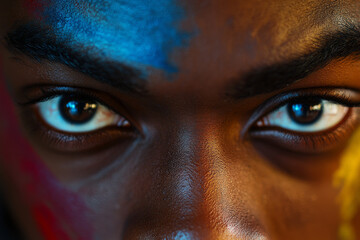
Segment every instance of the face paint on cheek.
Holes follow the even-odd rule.
[[[92,239],[91,234],[91,227],[86,217],[87,210],[80,197],[76,194],[65,189],[52,175],[24,137],[20,131],[17,118],[14,112],[14,107],[5,87],[5,83],[0,70],[0,108],[2,112],[0,116],[0,162],[2,170],[6,173],[12,188],[17,190],[17,198],[21,200],[23,205],[27,207],[38,227],[40,232],[45,240],[68,240],[72,239],[85,240]]]
[[[360,207],[360,178],[359,174],[360,170],[360,151],[359,147],[360,143],[360,127],[354,133],[351,139],[345,152],[342,157],[339,168],[337,170],[334,175],[334,186],[340,190],[339,195],[337,200],[340,205],[340,215],[342,221],[338,231],[339,239],[346,240],[353,240],[357,239],[354,222],[354,220],[359,213]]]
[[[87,48],[95,54],[104,58],[135,66],[143,70],[150,66],[156,68],[172,73],[177,71],[177,67],[169,60],[173,51],[177,48],[186,47],[192,33],[180,29],[180,25],[185,17],[185,12],[176,2],[176,0],[159,0],[155,1],[139,0],[126,1],[122,0],[95,0],[89,1],[38,0],[38,5],[47,7],[40,7],[38,11],[34,12],[35,15],[40,15],[46,25],[50,26],[55,33],[57,39],[70,45],[74,48]]]

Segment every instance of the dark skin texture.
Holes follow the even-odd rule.
[[[340,222],[338,206],[335,201],[338,191],[332,186],[332,178],[348,140],[359,121],[358,112],[354,109],[350,117],[338,126],[343,134],[337,134],[336,140],[319,141],[313,151],[305,145],[300,152],[292,145],[299,145],[291,137],[287,144],[273,145],[265,137],[255,137],[247,127],[251,123],[253,114],[265,101],[282,93],[327,88],[343,89],[348,88],[360,90],[360,63],[350,57],[340,60],[335,59],[302,79],[284,88],[255,96],[233,100],[225,98],[229,87],[247,74],[250,70],[289,60],[312,51],[317,38],[321,35],[339,30],[346,21],[360,23],[360,5],[355,1],[229,1],[211,0],[207,1],[183,1],[183,5],[192,16],[183,22],[184,29],[192,29],[192,25],[196,25],[200,32],[191,40],[188,48],[172,52],[171,58],[180,70],[170,76],[155,67],[147,78],[148,94],[141,95],[116,89],[60,63],[45,61],[38,62],[22,54],[15,55],[2,46],[1,50],[2,62],[9,91],[15,102],[23,99],[23,88],[35,84],[65,86],[96,91],[98,96],[120,114],[129,119],[135,131],[114,130],[86,138],[85,144],[50,144],[29,128],[40,130],[45,127],[36,121],[25,121],[31,110],[17,107],[24,136],[31,144],[45,165],[62,186],[82,197],[89,211],[88,218],[93,230],[93,239],[329,239],[336,239],[338,226]],[[39,239],[39,234],[26,211],[17,210],[16,192],[5,186],[5,194],[15,217],[28,239]],[[5,35],[17,20],[26,16],[25,11],[16,3],[1,3],[1,36]],[[353,225],[360,226],[360,220],[356,219]],[[10,181],[3,176],[3,183]],[[360,227],[356,232],[360,237]],[[181,232],[185,238],[179,237]]]

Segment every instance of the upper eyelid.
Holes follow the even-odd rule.
[[[318,98],[339,103],[349,107],[360,107],[360,91],[356,91],[351,89],[337,88],[339,89],[314,89],[308,88],[310,89],[301,89],[280,94],[270,98],[270,99],[266,100],[264,104],[260,105],[260,106],[257,110],[261,108],[267,108],[268,113],[275,110],[280,107],[284,106],[286,104],[290,101],[292,101],[309,97],[314,98]],[[263,111],[262,114],[266,114]]]
[[[117,126],[123,118],[115,113],[114,112],[110,118],[105,112],[112,111],[103,106],[98,106],[98,111],[95,112],[93,116],[86,121],[79,124],[74,124],[66,120],[61,114],[58,108],[54,109],[54,104],[56,105],[60,104],[61,97],[55,97],[51,100],[38,103],[36,114],[41,120],[45,124],[51,129],[58,132],[62,132],[65,134],[73,134],[75,133],[80,134],[84,134],[111,126]],[[104,120],[97,121],[102,118]],[[104,109],[100,111],[101,108],[106,108]],[[53,109],[50,112],[49,109]]]
[[[317,97],[322,99],[339,103],[349,107],[360,107],[360,91],[358,90],[343,88],[330,87],[328,88],[310,88],[294,90],[284,93],[282,93],[272,97],[259,106],[255,111],[243,128],[241,132],[241,138],[245,139],[248,131],[256,122],[259,119],[264,115],[269,113],[287,104],[289,101],[309,97]]]
[[[116,114],[122,115],[120,113],[116,113],[118,112],[111,107],[107,105],[109,104],[104,103],[100,100],[99,100],[95,97],[90,96],[85,94],[78,95],[82,97],[93,98],[94,101],[99,104],[102,105],[107,108],[111,111],[112,111]],[[65,95],[65,93],[61,94],[62,93],[56,94],[55,94],[42,99],[37,101],[31,104],[37,104],[51,100],[57,97],[61,97]],[[76,95],[76,93],[73,94]]]
[[[50,100],[57,97],[67,95],[75,95],[82,96],[93,99],[93,100],[120,115],[124,115],[119,111],[113,107],[109,104],[103,99],[99,96],[101,94],[96,94],[94,90],[81,88],[72,87],[50,86],[40,86],[40,89],[37,93],[32,96],[28,96],[26,102],[23,102],[17,103],[22,106],[32,105]],[[27,92],[31,94],[31,90],[34,90],[39,89],[38,87],[32,87],[27,90]],[[119,102],[121,101],[117,101],[115,102]]]
[[[43,87],[45,88],[41,88],[41,93],[36,93],[36,96],[30,96],[32,97],[27,96],[28,101],[22,102],[19,103],[22,105],[29,105],[49,100],[59,96],[70,95],[72,94],[82,96],[93,98],[95,98],[93,99],[100,102],[101,100],[100,101],[96,95],[95,97],[93,93],[92,95],[90,90],[90,92],[86,92],[86,90],[79,89],[70,87]],[[30,90],[31,91],[26,91],[28,92],[32,91]]]
[[[255,131],[260,130],[261,127],[265,127],[267,131],[271,128],[274,129],[289,131],[295,134],[299,134],[314,135],[319,134],[322,132],[327,131],[339,126],[339,124],[349,117],[353,112],[351,107],[345,106],[339,103],[335,103],[331,101],[321,100],[322,104],[322,109],[321,113],[316,120],[310,124],[303,125],[296,122],[290,115],[287,108],[289,104],[285,105],[266,115],[260,119],[255,126]],[[332,111],[332,107],[336,107],[336,115],[333,115]]]
[[[256,109],[245,125],[240,135],[244,137],[249,128],[264,114],[268,113],[286,104],[286,102],[297,98],[310,97],[318,97],[323,99],[337,102],[350,107],[360,107],[360,90],[348,88],[331,86],[329,87],[324,87],[308,88],[291,90],[287,92],[278,94],[268,99]],[[87,96],[92,98],[116,113],[133,122],[131,118],[127,113],[126,108],[122,105],[120,100],[106,93],[106,99],[115,100],[118,107],[114,108],[100,97],[103,93],[93,89],[89,89],[81,87],[56,86],[50,85],[33,85],[25,88],[27,102],[22,102],[18,105],[27,105],[36,103],[41,101],[45,101],[54,97],[72,93]]]
[[[142,125],[133,117],[131,113],[123,103],[121,99],[106,92],[90,88],[67,86],[50,85],[46,84],[39,85],[32,85],[27,87],[23,90],[24,94],[27,93],[27,102],[23,102],[18,105],[26,107],[38,103],[42,99],[57,96],[65,94],[76,94],[88,96],[92,98],[102,105],[106,107],[113,112],[118,115],[126,119],[141,136],[144,137],[143,132],[144,130]]]

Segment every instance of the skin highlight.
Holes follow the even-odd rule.
[[[88,53],[97,55],[99,49],[112,62],[124,62],[132,68],[146,66],[145,82],[146,94],[138,94],[121,90],[54,60],[35,59],[25,54],[10,52],[5,45],[0,48],[5,79],[1,82],[0,103],[5,114],[1,115],[1,148],[0,154],[3,191],[16,220],[28,239],[185,239],[336,239],[337,229],[340,224],[339,207],[335,201],[338,191],[332,185],[332,179],[348,140],[359,122],[359,111],[353,107],[351,117],[345,119],[331,136],[336,135],[336,141],[323,135],[297,142],[295,136],[286,138],[279,132],[266,140],[263,132],[255,138],[251,127],[254,114],[266,115],[270,110],[263,110],[263,104],[282,94],[303,91],[325,95],[332,89],[355,89],[355,96],[349,94],[354,103],[358,103],[360,84],[358,80],[359,62],[350,56],[333,60],[309,75],[277,90],[250,97],[230,101],[226,96],[227,89],[234,84],[233,79],[244,76],[251,70],[289,60],[310,53],[318,42],[318,36],[341,29],[343,22],[359,22],[355,12],[358,4],[349,0],[339,5],[331,1],[220,1],[211,1],[181,2],[182,17],[168,18],[171,11],[162,16],[164,9],[151,5],[163,21],[157,25],[161,31],[153,35],[141,20],[141,26],[136,26],[136,21],[129,22],[128,28],[146,28],[143,47],[149,46],[149,54],[142,55],[138,52],[131,56],[126,52],[138,43],[137,34],[127,31],[132,36],[123,43],[126,50],[115,51],[119,45],[115,40],[120,32],[107,31],[102,42],[93,43],[74,25],[64,29],[74,38],[69,45],[85,53],[88,48],[97,50]],[[78,135],[69,137],[46,126],[34,112],[33,102],[47,89],[61,86],[90,93],[129,120],[135,130],[103,129],[83,137]],[[54,26],[59,19],[49,23],[46,17],[28,14],[29,9],[6,7],[15,11],[0,27],[1,35],[5,36],[19,22],[37,21],[50,27],[55,36],[61,35]],[[98,1],[91,1],[95,7],[80,9],[87,13],[92,9],[100,12],[95,17],[110,16],[105,25],[117,27],[111,20],[123,18],[120,11],[102,9]],[[147,11],[135,7],[129,15],[152,21]],[[78,14],[71,0],[68,5],[61,5],[72,17]],[[300,152],[292,146],[298,145],[307,150],[311,141],[315,142],[314,152]],[[47,7],[32,1],[30,11],[42,12]],[[92,23],[90,32],[102,25],[90,18],[78,18]],[[122,1],[105,1],[117,7]],[[165,6],[173,7],[173,1],[164,1]],[[354,218],[355,225],[359,226],[359,218]]]

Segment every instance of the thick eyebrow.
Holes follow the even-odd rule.
[[[37,24],[29,23],[20,26],[9,32],[5,38],[6,47],[12,52],[17,54],[21,53],[26,55],[39,61],[46,59],[53,62],[59,62],[85,74],[103,83],[105,83],[125,91],[143,94],[147,92],[146,87],[146,82],[142,77],[144,74],[139,70],[123,64],[101,58],[88,53],[85,48],[80,48],[76,49],[71,47],[65,42],[58,42],[51,30]],[[360,28],[350,23],[344,25],[341,30],[321,36],[314,40],[314,45],[316,49],[309,53],[288,61],[254,69],[234,80],[226,93],[227,96],[233,99],[241,99],[275,91],[286,87],[304,78],[314,72],[324,67],[332,60],[352,56],[357,57],[360,53]]]
[[[360,53],[360,28],[349,23],[343,25],[341,29],[335,32],[326,34],[315,39],[314,42],[315,50],[296,58],[283,62],[251,70],[246,74],[238,78],[233,80],[226,93],[226,95],[232,99],[241,99],[271,92],[282,89],[306,77],[312,73],[322,68],[323,68],[333,60],[340,59],[347,57],[353,57],[354,60],[358,60]]]
[[[54,62],[61,63],[89,76],[103,83],[108,84],[121,90],[126,92],[130,92],[140,94],[144,94],[147,92],[146,87],[146,81],[141,77],[145,74],[139,70],[124,64],[105,59],[106,58],[92,54],[84,47],[72,47],[65,41],[58,41],[50,29],[34,23],[28,23],[19,26],[9,32],[5,37],[5,47],[15,54],[23,54],[38,61],[47,60]]]

